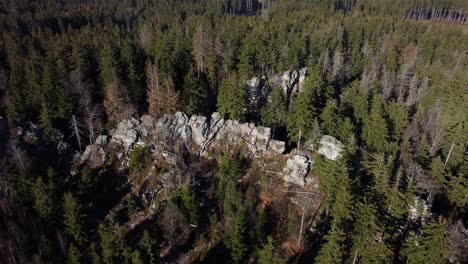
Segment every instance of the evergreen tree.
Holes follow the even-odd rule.
[[[38,214],[41,218],[50,220],[55,214],[54,205],[54,201],[51,196],[49,191],[42,179],[42,177],[38,177],[34,186],[33,185],[34,201],[34,208]]]
[[[333,100],[328,100],[326,105],[320,117],[322,121],[322,128],[325,134],[330,135],[337,135],[340,130],[339,129],[340,123],[338,122],[339,116],[338,118],[337,107],[336,102]]]
[[[355,214],[356,219],[354,225],[354,229],[352,235],[352,244],[351,251],[352,263],[382,263],[388,262],[391,251],[383,241],[380,241],[383,230],[378,224],[377,211],[372,204],[368,204],[359,202],[356,209]]]
[[[377,96],[374,96],[374,98],[370,112],[369,116],[365,120],[362,133],[364,141],[369,149],[372,151],[380,152],[384,152],[387,147],[387,141],[388,133],[387,124],[385,120],[382,115],[381,99]]]
[[[280,249],[275,246],[273,239],[270,235],[269,237],[268,235],[266,243],[264,243],[262,248],[258,250],[257,255],[258,263],[261,264],[281,264],[285,262],[285,260]]]
[[[99,75],[102,86],[104,87],[108,85],[112,82],[113,82],[117,73],[115,66],[115,62],[114,53],[111,46],[107,43],[103,43],[102,47],[99,51],[99,71],[100,69]]]
[[[440,217],[438,222],[430,222],[423,227],[421,231],[422,235],[418,236],[412,234],[405,243],[402,252],[407,259],[407,263],[444,263],[450,251],[449,232],[447,226],[447,221],[441,218]]]
[[[92,242],[89,248],[89,253],[90,259],[92,264],[97,264],[102,263],[99,254],[97,252],[96,244],[93,242]]]
[[[341,227],[336,224],[333,224],[331,230],[325,237],[325,242],[319,252],[315,260],[315,263],[320,264],[330,264],[334,263],[337,264],[341,263],[345,253],[345,249],[343,244],[345,240],[345,234]]]
[[[246,223],[245,216],[245,211],[242,205],[235,211],[232,217],[226,219],[226,235],[225,242],[231,253],[231,256],[235,263],[239,263],[243,260],[246,255],[247,251],[247,246],[245,242]]]
[[[142,264],[144,263],[142,259],[141,260],[141,255],[139,251],[137,250],[135,250],[131,255],[131,263],[134,264]]]
[[[356,124],[362,124],[366,120],[368,113],[369,102],[368,101],[368,90],[362,87],[358,81],[355,81],[348,86],[345,91],[341,97],[341,102],[342,106],[346,112],[349,111],[352,113],[353,121]]]
[[[396,102],[397,103],[390,103],[387,107],[387,111],[390,123],[389,126],[389,131],[390,137],[392,141],[398,141],[400,138],[402,133],[408,122],[407,111],[404,104]]]
[[[186,74],[184,78],[183,99],[184,103],[183,107],[185,112],[192,114],[202,114],[206,113],[207,108],[206,101],[208,98],[207,92],[197,79],[195,75],[195,70],[191,66]]]
[[[341,121],[338,123],[340,124],[337,132],[337,137],[342,141],[348,144],[349,145],[355,142],[352,142],[353,138],[354,140],[354,134],[355,128],[350,118],[346,117]]]
[[[45,99],[43,99],[41,103],[40,122],[42,128],[47,136],[50,136],[53,130],[52,122],[51,121],[49,112],[48,107],[45,101]]]
[[[69,247],[68,251],[67,260],[67,264],[80,264],[80,253],[78,248],[72,243]]]
[[[271,96],[271,102],[266,103],[261,110],[261,119],[263,124],[267,126],[273,126],[273,133],[277,126],[284,125],[286,118],[286,112],[287,114],[286,105],[286,99],[284,94],[282,90],[277,87],[273,89]]]
[[[245,105],[246,107],[245,98],[245,93],[244,88],[240,85],[236,75],[232,75],[230,78],[226,79],[221,82],[217,99],[217,108],[222,116],[241,121],[243,121],[245,117]]]
[[[82,214],[80,208],[79,201],[74,197],[72,193],[68,192],[64,194],[64,220],[65,230],[78,244],[82,244],[85,240],[84,233],[82,225]]]
[[[141,240],[140,238],[139,246],[144,253],[147,257],[148,263],[153,264],[151,263],[155,263],[157,254],[155,252],[156,241],[152,238],[151,238],[147,229],[143,233]]]
[[[308,139],[311,135],[313,129],[316,110],[313,103],[314,100],[312,92],[312,86],[305,86],[303,91],[301,91],[293,101],[288,117],[287,122],[287,126],[288,136],[290,140],[295,141],[299,141],[299,135],[304,138]]]

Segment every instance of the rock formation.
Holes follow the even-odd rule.
[[[173,140],[173,141],[180,140],[188,147],[202,155],[207,155],[210,149],[225,146],[245,146],[249,153],[254,156],[263,155],[268,155],[272,156],[282,154],[285,149],[285,143],[271,138],[271,128],[256,126],[252,123],[240,123],[234,120],[226,120],[221,117],[219,113],[213,113],[209,119],[203,116],[195,116],[189,117],[183,113],[178,112],[173,115],[166,115],[158,120],[146,115],[139,120],[134,119],[122,121],[112,133],[112,137],[111,142],[121,144],[126,150],[135,144],[148,144],[153,142],[158,139]]]
[[[323,135],[320,141],[320,148],[318,149],[318,153],[324,156],[329,159],[334,160],[338,159],[341,155],[342,151],[344,150],[344,146],[340,141],[333,137],[328,135]]]
[[[306,183],[306,177],[310,170],[313,164],[313,160],[312,160],[305,156],[301,155],[296,155],[289,157],[283,170],[283,179],[286,183],[290,183],[298,185],[303,187]]]
[[[147,115],[142,116],[140,120],[134,118],[120,122],[109,136],[102,135],[97,138],[95,144],[89,145],[79,159],[79,164],[87,162],[94,167],[103,166],[109,157],[108,149],[112,148],[117,149],[116,154],[119,159],[128,154],[135,145],[150,145],[156,154],[164,152],[164,145],[177,142],[184,145],[189,152],[208,157],[212,153],[217,153],[221,151],[240,150],[247,156],[258,158],[280,160],[286,160],[286,164],[282,170],[282,178],[286,184],[293,184],[303,187],[310,184],[317,185],[313,188],[318,188],[318,181],[312,177],[308,177],[314,162],[312,152],[307,152],[300,155],[291,154],[283,155],[285,148],[285,142],[273,139],[271,133],[271,128],[256,126],[252,123],[241,123],[235,120],[225,119],[218,113],[213,113],[210,118],[194,115],[190,117],[183,113],[179,112],[173,114],[165,114],[160,120]],[[318,152],[328,159],[335,160],[339,158],[344,148],[343,144],[332,136],[323,135]],[[120,146],[115,148],[112,146]]]
[[[245,82],[245,87],[247,102],[248,113],[253,114],[258,114],[259,110],[269,98],[272,89],[281,89],[286,97],[288,102],[290,101],[292,94],[302,91],[304,81],[307,75],[307,68],[303,68],[299,70],[290,70],[280,74],[275,75],[268,79],[267,76],[255,77]]]

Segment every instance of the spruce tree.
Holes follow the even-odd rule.
[[[389,261],[389,257],[391,253],[390,249],[387,246],[384,241],[379,241],[383,231],[378,224],[377,211],[373,205],[371,204],[359,202],[356,207],[355,214],[356,219],[354,223],[354,227],[351,239],[352,243],[351,252],[352,263],[384,263]]]
[[[304,138],[308,139],[309,138],[313,128],[316,110],[313,105],[312,86],[307,86],[294,98],[288,117],[287,122],[287,126],[288,136],[291,141],[299,141],[299,135]]]
[[[268,235],[266,243],[263,244],[262,248],[258,250],[257,255],[258,263],[261,264],[281,264],[285,262],[285,260],[279,248],[275,245],[272,237]]]
[[[69,247],[68,249],[67,260],[67,264],[80,264],[80,253],[78,248],[72,243]]]
[[[54,205],[54,201],[51,196],[49,191],[42,179],[42,177],[38,177],[34,186],[33,185],[34,201],[34,208],[40,217],[44,219],[48,219],[48,220],[52,219],[55,214]]]
[[[277,126],[284,125],[286,118],[287,113],[286,106],[286,99],[284,94],[282,90],[275,86],[271,94],[271,102],[266,103],[261,110],[261,120],[264,125],[273,127],[273,133]]]
[[[438,222],[432,221],[421,228],[421,235],[417,236],[413,233],[405,243],[402,252],[403,256],[405,256],[408,264],[417,263],[440,263],[440,264],[444,263],[449,254],[450,250],[449,231],[447,225],[447,221],[440,217]]]
[[[82,244],[85,240],[84,233],[82,225],[82,213],[80,209],[79,201],[74,197],[72,193],[68,192],[64,194],[64,220],[65,230],[78,244]]]
[[[183,105],[184,111],[190,114],[204,114],[207,109],[207,102],[208,96],[207,92],[197,79],[195,71],[193,67],[190,67],[184,77],[183,98],[184,103]]]
[[[322,128],[325,134],[330,135],[336,136],[340,130],[340,124],[338,121],[339,117],[338,117],[336,101],[332,100],[328,100],[326,105],[321,115],[320,114],[320,118],[322,122]]]
[[[381,104],[381,99],[376,94],[373,101],[369,116],[365,120],[362,133],[364,141],[366,145],[371,151],[382,152],[386,151],[387,147],[387,143],[388,131],[387,124],[383,116]]]
[[[325,242],[319,252],[315,260],[315,263],[320,264],[341,264],[345,253],[345,249],[343,244],[345,240],[345,234],[341,227],[337,224],[335,222],[332,226],[331,230],[325,237]]]
[[[139,247],[146,256],[148,261],[148,263],[152,264],[155,263],[156,259],[156,255],[157,255],[155,250],[156,242],[152,237],[150,237],[148,230],[145,230],[141,238],[139,243]]]
[[[246,107],[245,98],[245,91],[243,86],[239,82],[236,75],[232,75],[230,78],[226,79],[221,82],[217,99],[217,108],[222,116],[241,121],[243,121],[245,117],[245,105]]]

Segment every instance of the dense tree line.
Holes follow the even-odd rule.
[[[443,263],[450,257],[462,262],[468,259],[466,254],[467,196],[467,135],[468,39],[464,26],[451,24],[444,20],[412,21],[424,9],[439,14],[467,14],[466,1],[275,0],[135,1],[24,1],[0,2],[0,115],[7,117],[9,128],[8,152],[1,164],[0,192],[8,203],[28,211],[34,220],[36,233],[29,234],[14,258],[25,264],[37,260],[73,263],[156,263],[175,260],[199,245],[220,243],[220,248],[199,255],[198,262],[208,262],[220,254],[229,253],[231,262],[298,263],[314,261],[318,263]],[[118,171],[117,157],[113,157],[101,172],[85,166],[70,178],[70,156],[54,152],[56,139],[59,134],[79,153],[100,134],[111,130],[121,120],[147,113],[158,117],[177,111],[207,115],[218,110],[224,117],[270,126],[276,137],[300,148],[308,141],[317,146],[322,135],[332,135],[345,144],[346,152],[338,162],[317,157],[313,171],[319,178],[323,201],[313,230],[304,235],[300,249],[292,255],[283,245],[298,233],[293,219],[278,219],[262,203],[258,194],[263,186],[244,179],[254,171],[254,166],[240,155],[220,154],[215,165],[195,157],[187,158],[186,166],[198,162],[206,166],[204,174],[215,174],[202,192],[190,184],[169,195],[167,203],[158,206],[153,220],[132,231],[122,225],[122,216],[112,214],[113,197],[121,198],[128,216],[145,206],[124,187],[128,179],[145,170],[152,161],[150,149],[136,148],[130,153],[129,171]],[[256,76],[267,76],[307,66],[308,74],[301,92],[289,96],[270,84],[271,97],[254,117],[248,113],[244,81]],[[14,129],[28,122],[39,123],[44,135],[44,148],[32,149],[15,137]]]

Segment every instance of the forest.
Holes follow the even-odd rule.
[[[0,263],[254,263],[265,264],[288,263],[468,263],[468,2],[463,0],[197,0],[1,0],[0,13]],[[270,142],[284,142],[284,152],[274,156],[250,153],[245,143],[234,144],[227,138],[216,138],[217,149],[207,149],[203,156],[195,151],[196,130],[191,131],[192,144],[160,135],[126,145],[115,141],[127,122],[143,139],[145,120],[154,120],[155,128],[174,116],[192,124],[208,116],[207,125],[211,130],[216,113],[242,128],[267,132]],[[292,157],[307,156],[309,166],[303,184],[285,184],[282,176]],[[319,150],[325,136],[341,143],[342,151],[338,158],[328,158]],[[298,78],[290,87],[283,78]]]

